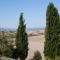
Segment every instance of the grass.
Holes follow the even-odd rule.
[[[6,57],[1,57],[0,56],[1,60],[16,60],[11,58]]]
[[[60,56],[56,56],[55,59],[54,58],[46,57],[45,56],[45,60],[56,60],[60,60]]]

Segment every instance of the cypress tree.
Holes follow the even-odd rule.
[[[57,46],[57,56],[60,56],[60,16],[59,18],[59,22],[57,28],[58,29],[57,32],[58,37]]]
[[[55,7],[53,3],[49,3],[48,8],[47,6],[46,19],[46,23],[45,36],[45,45],[44,50],[45,56],[47,56],[51,58],[55,58],[56,54],[57,56],[56,52],[58,40],[58,33],[57,35],[58,28],[57,30],[59,20],[59,16],[57,8]]]
[[[19,54],[18,52],[18,56],[19,56],[21,60],[25,60],[26,56],[27,58],[28,52],[28,37],[26,31],[26,25],[24,23],[23,13],[22,12],[19,20],[19,25],[17,31],[16,40],[16,44]]]

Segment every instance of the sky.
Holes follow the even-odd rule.
[[[17,28],[19,23],[19,19],[21,12],[25,13],[22,15],[24,15],[25,23],[27,28],[45,28],[46,24],[45,26],[46,22],[46,10],[49,3],[49,2],[53,2],[57,9],[58,9],[59,15],[60,13],[60,0],[0,0],[0,28]]]

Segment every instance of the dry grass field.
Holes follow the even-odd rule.
[[[44,60],[44,52],[43,54],[44,48],[44,44],[45,38],[43,33],[33,32],[29,33],[28,34],[28,44],[29,42],[28,48],[29,46],[28,56],[26,60],[29,60],[33,58],[34,54],[34,52],[38,50],[39,51],[40,51],[42,58],[42,60]],[[12,38],[11,35],[15,33],[12,33],[12,34],[8,32],[4,34],[6,34],[5,37],[6,35],[9,36],[9,41],[11,37]],[[4,60],[11,60],[13,59],[6,58],[1,59]],[[15,38],[13,38],[14,41],[15,41]],[[14,43],[15,43],[15,42],[14,42]]]

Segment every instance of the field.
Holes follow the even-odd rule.
[[[28,43],[30,44],[28,46],[29,47],[28,56],[26,60],[29,60],[32,59],[34,55],[34,52],[37,51],[37,50],[40,51],[42,57],[42,60],[44,60],[44,54],[43,54],[43,51],[44,51],[44,41],[45,41],[45,38],[44,38],[44,33],[40,33],[40,32],[28,32]],[[14,37],[15,37],[15,33],[12,32],[6,32],[4,33],[6,38],[11,43],[12,42],[13,46],[15,44],[15,38]],[[6,58],[3,58],[5,60],[6,59],[6,60],[12,60],[7,58],[7,59]],[[14,40],[12,41],[12,40]],[[2,34],[1,34],[2,35]],[[13,38],[13,39],[12,38]]]

